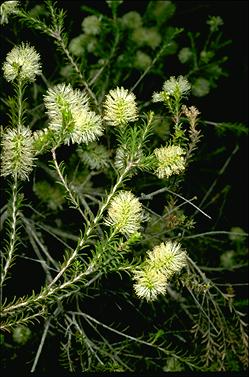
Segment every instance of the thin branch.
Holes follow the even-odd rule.
[[[71,311],[68,313],[75,314],[82,316],[86,319],[88,319],[105,328],[112,332],[113,332],[119,335],[128,339],[136,342],[150,347],[155,348],[161,351],[165,354],[168,355],[172,355],[172,352],[167,350],[164,348],[152,343],[147,342],[129,335],[115,329],[101,322],[100,322],[94,318],[87,314],[83,312],[71,312]],[[188,361],[187,363],[185,359],[178,355],[174,353],[174,357],[185,363],[186,363],[197,369],[201,369],[198,366],[194,365]]]
[[[149,194],[142,194],[140,198],[142,200],[148,199],[152,199],[153,196],[160,194],[166,191],[167,192],[171,193],[171,194],[176,196],[180,198],[195,208],[205,216],[210,219],[212,218],[208,215],[197,206],[191,202],[191,201],[176,193],[172,191],[166,187],[164,187],[160,189],[153,192]],[[191,200],[193,200],[192,198]]]
[[[231,235],[244,236],[248,236],[248,233],[228,232],[230,231],[208,231],[210,232],[205,232],[188,236],[185,236],[181,238],[184,239],[189,239],[203,237],[210,235],[217,235],[222,234]]]
[[[52,153],[54,165],[58,175],[62,184],[69,196],[69,198],[74,206],[79,212],[84,219],[87,224],[89,223],[89,221],[83,211],[82,211],[78,202],[75,198],[62,173],[58,164],[56,157],[55,149],[52,149]]]
[[[17,200],[18,196],[17,179],[17,174],[15,174],[14,181],[12,185],[11,211],[10,227],[9,242],[7,247],[6,248],[7,252],[7,256],[4,258],[5,260],[5,264],[1,272],[1,279],[0,284],[2,288],[2,286],[12,262],[16,245],[17,239],[17,223],[18,213]],[[3,263],[3,258],[2,257],[2,261]],[[1,255],[3,256],[2,252]]]
[[[34,362],[31,369],[31,373],[35,372],[36,367],[40,357],[44,344],[49,328],[51,320],[52,319],[48,319],[45,324],[43,334],[37,351]]]

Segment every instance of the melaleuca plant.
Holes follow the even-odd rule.
[[[208,19],[210,32],[200,53],[194,43],[196,36],[189,34],[191,46],[179,48],[177,40],[185,30],[168,25],[177,10],[172,1],[150,1],[141,13],[134,9],[122,14],[123,0],[105,0],[102,12],[97,8],[80,5],[85,15],[79,23],[80,34],[72,35],[68,32],[66,12],[51,0],[37,4],[6,1],[0,7],[1,24],[5,28],[11,21],[16,28],[34,30],[54,42],[56,52],[52,57],[56,73],[47,74],[45,50],[39,44],[24,40],[9,47],[2,65],[2,79],[8,93],[1,106],[8,115],[1,126],[1,176],[5,201],[1,209],[3,247],[1,251],[1,325],[5,364],[11,360],[10,352],[32,346],[30,372],[45,370],[42,362],[48,339],[55,340],[59,365],[70,371],[133,371],[229,370],[232,360],[240,369],[246,366],[247,338],[243,316],[234,303],[232,291],[223,292],[200,266],[203,251],[196,249],[189,239],[199,236],[195,231],[197,214],[211,222],[211,217],[203,207],[204,202],[195,204],[185,197],[184,181],[190,173],[191,164],[198,156],[200,142],[204,140],[200,111],[192,104],[192,96],[204,96],[215,86],[220,74],[217,69],[216,52],[227,44],[219,44],[218,33],[223,22],[219,16]],[[164,63],[173,54],[190,70],[165,76]],[[242,249],[244,232],[235,228],[228,233],[233,246]],[[153,77],[161,78],[158,85],[144,100],[144,80]],[[130,312],[142,323],[137,328],[120,314]],[[224,253],[220,262],[225,268],[230,266],[235,255]],[[21,287],[23,276],[28,278],[28,287]],[[20,285],[19,289],[13,292],[14,283]],[[158,311],[164,319],[157,322]],[[179,312],[185,313],[180,324]]]

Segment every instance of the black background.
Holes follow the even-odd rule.
[[[176,26],[186,28],[186,30],[206,33],[207,28],[206,21],[208,15],[221,16],[225,22],[223,28],[225,39],[232,39],[232,44],[226,48],[229,59],[225,66],[229,73],[229,77],[221,79],[217,88],[206,97],[200,99],[192,98],[193,102],[200,110],[204,119],[216,122],[242,122],[247,124],[248,120],[248,1],[175,1],[177,9],[171,23]],[[228,170],[221,179],[220,188],[229,183],[232,187],[225,206],[222,220],[220,224],[220,230],[229,230],[231,226],[240,226],[247,230],[248,224],[248,139],[245,135],[237,140],[233,134],[227,135],[222,139],[217,140],[212,132],[207,132],[209,138],[204,140],[203,143],[209,143],[214,148],[225,143],[228,154],[232,151],[237,141],[240,145],[240,150],[233,159]],[[191,176],[186,178],[186,187],[195,195],[199,182],[207,184],[215,178],[215,172],[223,165],[224,161],[216,161],[214,166],[207,161],[199,162],[192,167]],[[58,1],[58,5],[67,10],[68,16],[72,16],[74,21],[70,26],[72,38],[81,32],[80,24],[85,14],[80,9],[80,5],[88,5],[109,12],[104,0],[94,1],[81,1]],[[20,40],[40,40],[41,55],[43,59],[43,65],[47,64],[53,67],[53,62],[50,58],[50,51],[54,50],[53,42],[45,36],[39,36],[39,32],[34,34],[29,31],[20,35]],[[125,0],[120,9],[121,14],[131,10],[144,10],[148,1],[139,1]],[[54,345],[50,344],[51,356],[46,362],[52,367],[53,362],[57,363],[54,353]],[[11,47],[1,42],[3,56]],[[11,23],[2,32],[6,35],[11,34]],[[197,170],[205,165],[212,173]],[[206,231],[210,225],[206,220],[202,219]],[[24,368],[21,360],[26,359],[26,355],[20,355],[21,362],[20,369]],[[170,74],[174,74],[174,66],[170,67]],[[215,212],[210,214],[215,218]],[[175,74],[180,74],[179,70]],[[29,369],[28,365],[24,366]]]
[[[206,21],[209,15],[222,17],[224,24],[222,28],[225,39],[231,39],[232,43],[224,49],[229,58],[225,65],[230,77],[223,77],[219,80],[217,88],[211,91],[209,95],[202,98],[191,97],[191,101],[201,112],[203,119],[215,122],[242,122],[247,125],[248,121],[248,1],[175,1],[176,7],[176,12],[174,16],[168,23],[173,26],[182,27],[187,31],[200,32],[203,36],[207,35],[207,28]],[[213,127],[206,127],[200,150],[200,160],[192,165],[186,175],[183,191],[190,197],[198,195],[198,204],[208,188],[216,177],[219,170],[223,165],[226,159],[232,152],[237,143],[240,147],[239,151],[233,158],[225,173],[219,180],[215,192],[219,192],[226,184],[231,186],[223,211],[222,217],[219,221],[216,229],[229,231],[232,226],[240,226],[247,232],[248,226],[248,136],[236,137],[233,133],[229,133],[222,137],[215,135]],[[15,26],[20,32],[15,35],[13,26],[11,22],[2,28],[1,49],[1,66],[11,45],[7,42],[19,43],[23,41],[29,41],[40,51],[44,71],[51,73],[54,69],[54,57],[55,47],[52,40],[36,31],[32,31],[25,27],[21,27],[19,23]],[[57,5],[67,10],[66,28],[69,33],[69,37],[73,38],[81,33],[81,23],[87,13],[81,10],[81,5],[88,5],[110,15],[110,11],[104,0],[86,1],[58,1]],[[143,13],[149,1],[139,1],[125,0],[118,11],[120,16],[130,10],[137,10]],[[198,224],[202,230],[208,231],[214,226],[219,209],[216,203],[208,212],[212,219],[212,223],[202,216],[198,216]],[[176,59],[176,63],[169,64],[165,73],[165,80],[171,75],[181,74],[182,65]],[[226,150],[222,157],[212,160],[206,159],[205,150],[211,151],[224,145]],[[154,90],[159,91],[164,80],[162,79],[147,83],[150,85],[146,100],[150,99]],[[1,124],[5,125],[7,118],[3,103],[1,103]],[[3,92],[7,91],[11,95],[11,85],[3,80]],[[33,1],[32,5],[42,3]],[[19,39],[14,41],[13,35]]]
[[[168,23],[173,26],[182,27],[187,31],[199,32],[203,35],[207,35],[207,16],[220,16],[224,22],[222,28],[225,39],[229,39],[233,42],[223,50],[229,59],[224,65],[230,77],[222,77],[218,83],[217,88],[212,90],[208,96],[201,98],[192,97],[192,102],[201,112],[203,119],[215,122],[237,122],[248,123],[248,1],[175,1],[176,11],[174,16]],[[207,138],[202,142],[213,145],[213,150],[223,144],[226,148],[229,156],[237,142],[241,148],[232,160],[227,170],[220,180],[218,188],[228,184],[232,186],[224,211],[223,222],[219,227],[228,230],[233,226],[240,226],[246,230],[248,226],[248,137],[244,135],[238,139],[231,133],[226,135],[223,140],[216,140],[216,135],[208,131]],[[86,13],[80,10],[80,5],[87,5],[106,13],[111,12],[103,0],[96,1],[59,1],[60,5],[67,10],[68,16],[74,20],[69,27],[73,38],[81,32],[80,24]],[[212,182],[216,175],[206,175],[193,167],[190,182],[186,182],[188,186],[198,186],[200,180],[207,185]],[[139,1],[125,0],[118,10],[121,15],[131,10],[144,11],[149,1]],[[221,159],[220,161],[213,161],[210,166],[203,160],[206,170],[213,170],[214,174],[221,168],[225,161]],[[181,65],[171,65],[165,73],[165,79],[172,75],[181,74]],[[150,94],[160,88],[161,82],[148,82]],[[216,216],[215,211],[212,215]]]

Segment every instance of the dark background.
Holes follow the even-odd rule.
[[[176,13],[169,22],[170,25],[184,28],[188,31],[196,32],[207,33],[207,27],[206,23],[208,16],[219,16],[223,19],[224,23],[222,27],[225,39],[232,39],[232,44],[224,49],[229,56],[226,67],[229,72],[229,78],[222,78],[221,83],[208,97],[204,97],[201,101],[204,105],[202,111],[205,118],[211,113],[216,121],[238,121],[247,123],[248,119],[248,112],[247,108],[248,100],[248,1],[172,1],[176,6]],[[68,15],[73,17],[74,21],[70,26],[71,28],[72,38],[82,31],[80,25],[83,19],[87,14],[79,9],[81,5],[86,5],[97,9],[106,13],[110,13],[104,0],[86,1],[59,1],[58,4],[67,10]],[[135,1],[131,0],[124,0],[119,9],[120,15],[132,10],[143,12],[149,1],[139,0]]]
[[[212,90],[209,95],[202,98],[191,97],[191,102],[201,111],[202,119],[214,122],[241,122],[247,125],[248,121],[248,1],[175,1],[176,7],[176,13],[169,22],[170,25],[184,28],[186,32],[200,32],[202,37],[207,35],[208,28],[206,24],[208,16],[220,16],[224,22],[222,28],[225,39],[229,39],[233,42],[224,48],[224,53],[229,58],[224,66],[229,75],[228,77],[222,77],[218,82],[217,88]],[[240,226],[246,230],[248,226],[248,136],[236,137],[233,133],[229,132],[222,138],[216,135],[212,126],[204,128],[206,133],[203,139],[203,144],[209,145],[209,152],[224,145],[228,154],[209,162],[206,158],[206,151],[199,157],[204,159],[202,164],[192,166],[190,180],[186,177],[187,188],[193,189],[193,196],[197,193],[196,187],[203,186],[202,191],[212,183],[217,173],[238,142],[240,149],[232,160],[224,175],[219,180],[220,189],[229,183],[231,189],[224,207],[224,224],[220,224],[220,228],[228,230],[233,226]],[[55,47],[51,39],[46,36],[25,27],[21,28],[19,22],[14,33],[15,27],[10,23],[2,27],[1,54],[1,65],[10,48],[9,41],[19,43],[24,40],[34,44],[41,54],[44,74],[53,72],[52,77],[56,76],[54,57]],[[71,1],[58,1],[57,5],[65,9],[68,15],[66,22],[66,29],[69,33],[69,37],[73,38],[81,33],[81,21],[88,14],[81,9],[82,5],[88,5],[110,15],[110,10],[104,0]],[[138,0],[125,0],[119,9],[119,16],[131,10],[136,10],[142,13],[148,5],[148,1]],[[172,75],[182,74],[183,65],[181,65],[176,57],[170,57],[166,60],[165,79]],[[153,91],[158,91],[164,80],[145,79],[142,84],[146,86],[146,100],[150,99]],[[11,94],[11,86],[4,79],[2,91]],[[6,124],[6,114],[1,110],[1,124]],[[28,4],[36,5],[43,2],[34,1]],[[17,36],[18,41],[13,40],[13,35]],[[215,210],[211,217],[216,217]]]
[[[229,75],[220,79],[216,88],[211,91],[209,95],[202,98],[191,97],[192,103],[200,110],[203,119],[215,122],[237,122],[248,123],[248,1],[174,1],[176,8],[176,13],[168,23],[173,26],[182,27],[187,31],[199,32],[203,35],[207,35],[207,16],[220,16],[224,22],[222,29],[225,40],[229,39],[233,42],[222,51],[229,59],[224,65]],[[248,136],[237,138],[233,133],[228,133],[222,138],[217,136],[211,126],[202,142],[210,145],[209,152],[222,145],[226,147],[227,154],[211,162],[205,161],[205,150],[203,165],[204,171],[200,172],[201,166],[194,166],[191,171],[191,179],[186,181],[186,185],[193,188],[193,195],[197,194],[195,188],[201,185],[209,187],[228,156],[232,153],[236,143],[241,147],[232,160],[228,168],[219,181],[217,189],[229,184],[231,188],[224,207],[223,220],[220,224],[220,229],[228,230],[233,226],[240,226],[246,230],[248,226]],[[106,13],[110,12],[105,2],[101,0],[93,1],[60,1],[60,4],[74,20],[70,25],[72,38],[81,32],[80,25],[82,20],[87,14],[79,9],[81,5],[88,5]],[[149,1],[139,1],[125,0],[119,9],[119,16],[131,10],[144,11]],[[172,75],[181,74],[182,65],[177,65],[166,66],[165,79]],[[148,80],[148,93],[152,93],[161,86],[162,82],[152,82]],[[215,209],[211,216],[215,218]]]

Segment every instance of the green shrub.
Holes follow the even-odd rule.
[[[82,14],[77,35],[70,35],[65,10],[48,0],[39,4],[6,1],[0,7],[2,28],[13,24],[13,42],[8,42],[8,51],[3,64],[3,87],[7,90],[1,105],[2,113],[8,113],[1,130],[1,171],[4,202],[1,209],[2,235],[4,243],[1,253],[1,301],[3,365],[7,371],[20,357],[32,362],[31,371],[51,372],[44,360],[50,358],[51,346],[56,356],[55,366],[71,371],[201,371],[245,370],[247,366],[247,340],[244,301],[236,298],[233,282],[218,283],[225,280],[220,274],[238,269],[244,271],[246,264],[246,234],[243,229],[235,227],[228,231],[217,230],[209,213],[209,203],[217,203],[216,194],[225,200],[229,188],[224,187],[218,194],[214,192],[217,181],[238,149],[237,145],[217,175],[212,185],[202,191],[193,185],[194,197],[190,197],[184,184],[191,175],[191,166],[204,160],[200,146],[208,144],[205,134],[205,125],[212,124],[223,135],[231,131],[239,136],[247,133],[244,124],[209,122],[203,121],[199,110],[188,102],[209,94],[218,84],[224,73],[226,58],[222,53],[230,42],[224,39],[221,32],[223,21],[219,16],[208,17],[206,38],[200,47],[199,34],[169,24],[178,7],[171,1],[146,1],[144,12],[133,10],[123,13],[123,0],[109,0],[94,8],[79,4]],[[169,75],[165,71],[166,64],[174,55],[181,70]],[[55,44],[56,53],[48,57],[39,39]],[[18,30],[32,30],[31,41],[18,41]],[[198,225],[202,218],[209,220],[208,231],[200,231]],[[209,150],[210,156],[221,155],[222,151]],[[19,354],[20,349],[27,350],[26,355]],[[154,81],[158,87],[149,86]]]

